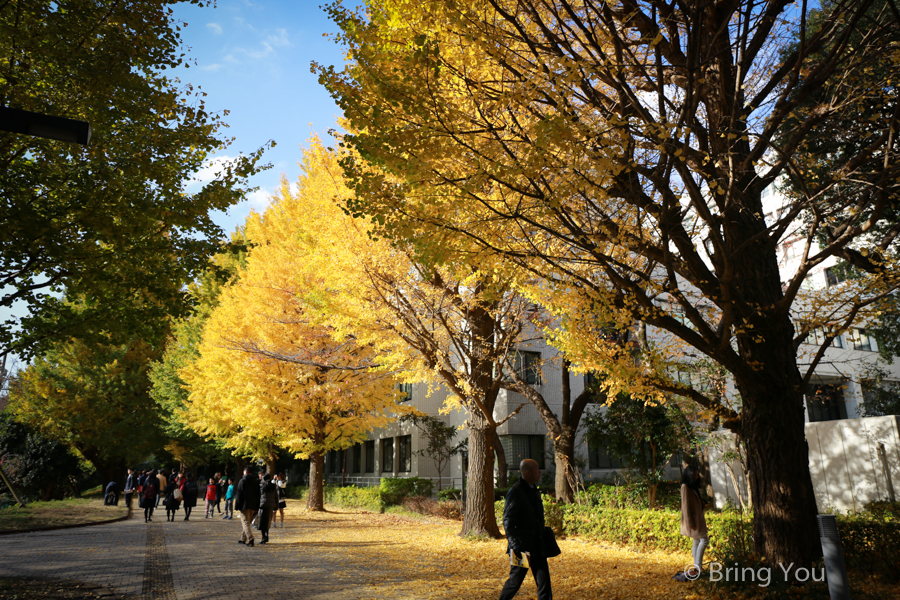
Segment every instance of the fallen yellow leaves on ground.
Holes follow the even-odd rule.
[[[393,599],[398,598],[495,600],[509,572],[509,562],[505,554],[506,540],[474,540],[459,538],[459,522],[432,518],[414,518],[335,507],[324,513],[307,513],[296,503],[287,510],[287,528],[272,530],[270,551],[295,551],[319,553],[346,566],[342,575],[350,582],[367,585],[363,598]],[[560,540],[562,556],[550,560],[554,596],[563,599],[585,599],[684,598],[692,594],[693,584],[675,582],[670,578],[690,560],[689,554],[640,553],[572,539]],[[537,596],[534,582],[529,574],[517,598],[535,600]]]

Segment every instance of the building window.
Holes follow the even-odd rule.
[[[806,343],[813,344],[817,346],[824,345],[827,335],[824,329],[820,327],[811,330],[807,336]],[[831,346],[837,348],[843,348],[843,343],[840,335],[837,335],[832,339]]]
[[[847,419],[846,402],[844,398],[843,385],[839,384],[812,384],[807,388],[806,399],[809,422],[816,422]]]
[[[342,451],[332,450],[329,454],[329,464],[330,468],[329,472],[332,474],[337,474],[341,472],[341,465]]]
[[[399,401],[404,402],[408,401],[412,399],[412,387],[413,387],[411,383],[401,383],[398,387],[400,393],[400,397]]]
[[[877,350],[875,342],[867,333],[865,329],[851,329],[849,333],[849,337],[853,350],[873,351]]]
[[[846,269],[837,267],[829,267],[824,270],[827,286],[833,286],[846,280]]]
[[[512,470],[516,470],[520,462],[525,459],[534,459],[538,464],[540,469],[545,469],[546,459],[545,442],[546,444],[546,436],[542,435],[501,435],[500,438],[506,457],[507,463]]]
[[[592,442],[588,442],[588,457],[589,469],[618,469],[623,467],[621,461],[610,456],[602,446]]]
[[[398,449],[399,471],[407,473],[411,471],[412,463],[411,456],[412,452],[411,445],[411,436],[409,435],[398,437]]]
[[[394,442],[393,438],[381,439],[382,466],[381,471],[384,473],[393,473],[394,469]]]
[[[364,444],[365,466],[365,473],[375,473],[375,440],[367,440]]]
[[[362,465],[362,444],[358,444],[353,446],[352,453],[352,463],[353,461],[352,470],[353,473],[361,473]]]
[[[540,352],[516,350],[510,361],[517,374],[529,385],[539,385],[542,383],[541,378],[541,357]]]

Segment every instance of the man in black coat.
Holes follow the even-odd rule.
[[[139,478],[137,474],[135,474],[133,470],[129,468],[124,490],[124,496],[127,508],[131,511],[132,507],[133,495],[139,483]]]
[[[234,499],[234,509],[239,511],[242,528],[242,533],[238,543],[246,544],[251,547],[254,545],[251,523],[260,507],[261,491],[258,478],[256,474],[256,469],[249,465],[244,470],[244,474],[237,486]]]
[[[507,552],[510,556],[511,562],[520,559],[523,553],[527,553],[529,565],[536,583],[538,592],[538,600],[552,600],[552,591],[548,564],[543,545],[542,538],[545,526],[542,499],[535,485],[540,478],[539,464],[531,459],[525,459],[520,464],[520,480],[507,492],[503,518],[503,523],[508,541]],[[525,578],[528,569],[511,564],[510,574],[501,592],[500,600],[511,600],[517,593]]]

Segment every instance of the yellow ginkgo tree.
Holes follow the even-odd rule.
[[[305,273],[296,267],[309,258],[294,253],[298,247],[291,242],[298,235],[301,218],[288,203],[275,201],[263,215],[252,215],[247,226],[247,237],[255,244],[238,279],[222,292],[221,300],[206,322],[198,360],[180,372],[190,391],[184,417],[200,434],[221,439],[239,454],[265,457],[276,446],[311,460],[309,510],[323,510],[323,461],[327,451],[345,448],[359,441],[368,430],[388,424],[396,400],[395,380],[384,368],[376,369],[374,350],[348,336],[342,336],[314,320],[309,301],[323,287],[314,270]]]
[[[534,305],[516,291],[519,273],[500,263],[484,260],[475,267],[465,263],[436,266],[415,253],[414,248],[370,237],[370,223],[352,217],[343,210],[349,195],[339,163],[340,156],[313,140],[304,157],[304,172],[295,191],[284,181],[274,205],[289,225],[290,234],[282,237],[288,245],[283,251],[294,260],[292,271],[296,281],[319,282],[322,287],[305,286],[307,306],[314,308],[320,322],[331,327],[335,339],[354,339],[358,346],[372,350],[381,369],[398,374],[404,380],[444,385],[449,392],[448,404],[466,411],[469,446],[468,490],[463,532],[499,536],[493,509],[494,454],[498,449],[497,427],[513,415],[494,414],[500,390],[509,386],[509,356],[528,343],[536,331],[529,323],[534,315]]]

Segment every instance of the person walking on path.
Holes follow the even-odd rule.
[[[278,503],[278,498],[277,487],[271,480],[271,475],[265,474],[263,480],[263,484],[261,490],[261,503],[259,521],[259,529],[262,539],[260,543],[264,544],[269,542],[268,534]]]
[[[223,499],[225,491],[224,484],[225,486],[225,481],[221,474],[222,473],[217,472],[214,477],[214,480],[216,485],[216,489],[215,508],[218,514],[222,514],[221,505],[221,500]]]
[[[216,500],[218,493],[217,485],[214,478],[210,478],[205,491],[206,511],[205,518],[212,518],[215,513]]]
[[[284,473],[280,473],[276,475],[274,482],[277,488],[278,498],[277,510],[280,514],[281,528],[284,528],[284,510],[286,507],[286,479]],[[275,518],[273,514],[273,526]]]
[[[233,520],[234,508],[234,500],[235,488],[232,479],[227,480],[227,485],[225,495],[225,510],[223,519]]]
[[[552,600],[552,593],[548,562],[544,548],[544,516],[542,499],[535,485],[540,478],[540,469],[538,463],[531,459],[525,459],[520,464],[520,480],[507,492],[503,517],[503,523],[508,541],[507,552],[510,557],[510,574],[501,591],[500,600],[510,600],[515,596],[522,584],[530,567],[537,587],[538,600]],[[523,562],[523,555],[527,556]]]
[[[156,478],[158,483],[157,492],[158,490],[157,501],[157,507],[162,496],[162,492],[165,488],[168,482],[166,475],[165,477],[164,469],[160,469],[156,474]]]
[[[133,495],[135,492],[138,485],[139,478],[131,468],[129,467],[124,490],[124,500],[129,511],[132,510]]]
[[[699,472],[695,467],[689,466],[683,471],[681,490],[681,535],[692,538],[692,548],[693,564],[686,573],[676,574],[674,578],[679,581],[696,580],[702,572],[703,557],[709,542],[707,526],[704,514],[705,503],[700,494],[699,482],[700,478]]]
[[[163,502],[166,508],[167,517],[167,521],[174,521],[175,514],[179,508],[181,501],[182,492],[178,487],[174,479],[168,483],[163,493],[165,497]]]
[[[192,509],[196,506],[199,492],[198,487],[193,475],[189,474],[182,490],[184,507],[186,515],[184,520],[188,522]]]
[[[159,493],[158,480],[155,476],[155,471],[147,476],[146,482],[143,486],[142,497],[142,507],[144,508],[145,522],[151,522],[154,508],[157,502]]]
[[[260,488],[254,467],[248,465],[244,470],[244,474],[237,485],[234,502],[234,506],[239,512],[242,529],[242,533],[239,542],[250,547],[254,546],[254,538],[250,524],[259,509],[261,497]]]

